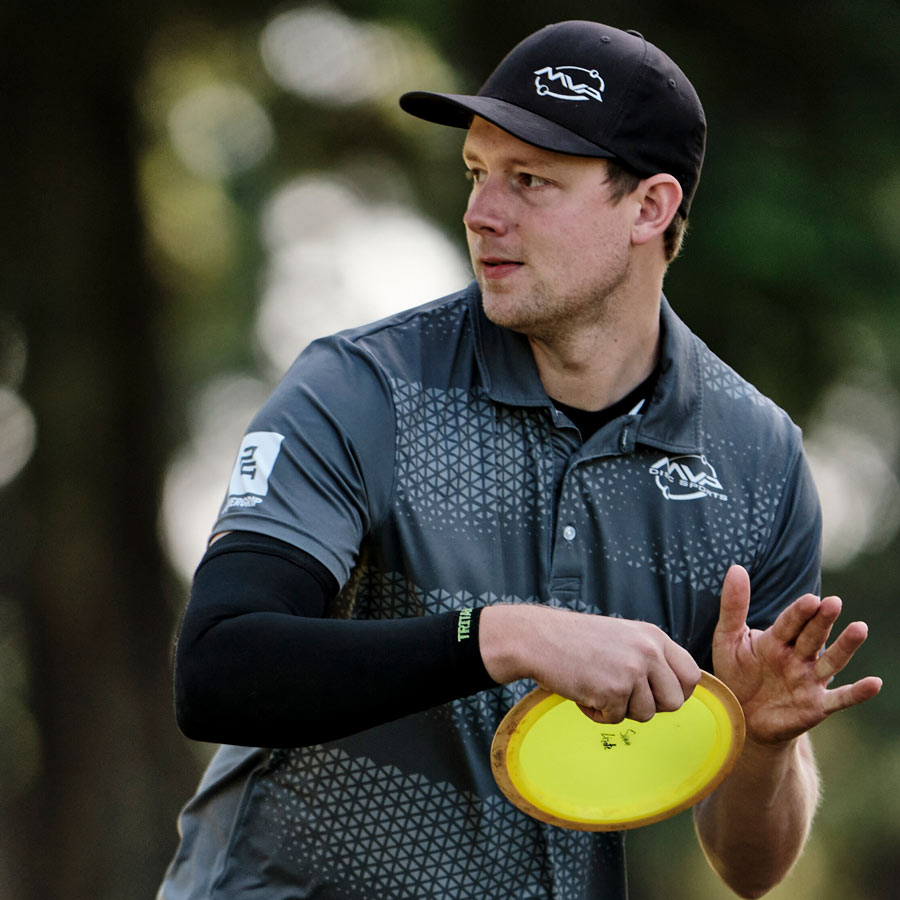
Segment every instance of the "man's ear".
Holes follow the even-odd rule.
[[[642,180],[637,190],[637,197],[640,203],[638,214],[632,226],[632,243],[636,245],[645,244],[657,236],[663,234],[677,212],[682,200],[682,190],[678,181],[672,175],[661,173]]]

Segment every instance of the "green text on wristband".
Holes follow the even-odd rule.
[[[458,642],[468,639],[470,635],[473,612],[471,608],[463,608],[459,613],[457,624],[457,638]]]

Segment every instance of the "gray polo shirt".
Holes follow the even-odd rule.
[[[654,396],[644,411],[610,421],[585,442],[565,415],[552,407],[525,339],[486,320],[476,284],[458,294],[309,345],[252,423],[238,453],[230,488],[214,531],[243,530],[265,533],[296,545],[326,564],[343,588],[328,615],[369,619],[417,616],[491,603],[545,603],[581,611],[655,622],[707,667],[722,578],[733,562],[749,569],[753,591],[750,625],[765,628],[788,602],[819,587],[820,514],[799,431],[786,415],[710,352],[662,301],[662,363]],[[489,746],[501,717],[533,685],[519,681],[324,745],[288,750],[221,747],[181,819],[182,842],[159,896],[167,900],[327,898],[544,898],[620,900],[626,896],[622,835],[574,832],[538,823],[512,807],[497,790],[490,771]]]

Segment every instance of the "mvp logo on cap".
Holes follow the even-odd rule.
[[[605,89],[605,82],[596,69],[589,70],[579,66],[562,66],[555,68],[546,66],[534,72],[537,92],[540,96],[550,96],[562,100],[585,101],[592,99],[603,103],[602,93]],[[583,73],[590,79],[594,81],[594,85],[585,82],[584,76],[568,74],[571,72]],[[580,82],[574,79],[581,78]]]

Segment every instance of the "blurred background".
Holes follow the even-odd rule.
[[[870,622],[870,641],[842,679],[878,672],[887,679],[881,697],[823,724],[814,735],[826,789],[813,840],[793,875],[770,895],[777,900],[876,900],[897,896],[900,873],[900,726],[895,657],[900,485],[900,12],[892,0],[625,2],[515,2],[367,0],[274,6],[231,0],[136,0],[54,5],[8,0],[0,13],[3,138],[0,154],[0,900],[121,900],[152,896],[176,842],[175,819],[212,748],[181,739],[171,713],[170,654],[191,571],[202,553],[246,421],[309,339],[448,293],[470,279],[460,220],[467,190],[459,155],[463,133],[422,123],[399,112],[396,97],[407,88],[474,91],[510,46],[548,21],[585,17],[640,31],[678,60],[698,89],[709,119],[709,149],[684,251],[667,278],[667,295],[696,333],[803,425],[825,512],[825,591],[843,595],[849,616]],[[687,814],[629,835],[632,899],[710,900],[730,896],[704,864]]]

